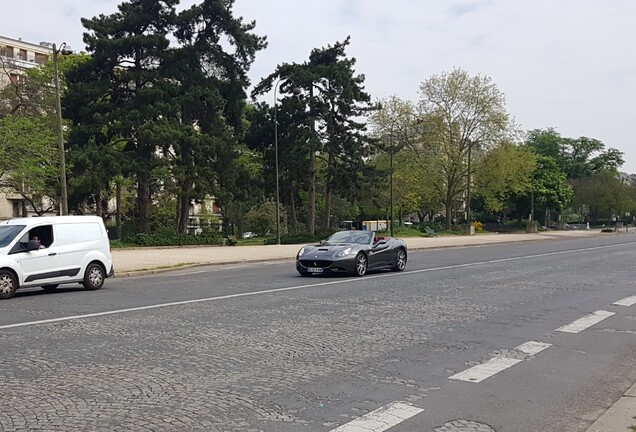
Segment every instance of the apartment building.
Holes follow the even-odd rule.
[[[20,38],[16,39],[11,38],[0,35],[0,88],[4,87],[10,83],[15,83],[19,81],[24,74],[25,70],[42,64],[46,62],[52,54],[52,44],[45,42],[41,42],[37,44],[24,41]]]
[[[20,38],[16,39],[3,36],[0,35],[0,89],[12,84],[16,84],[24,77],[26,70],[42,64],[48,61],[53,52],[51,44],[44,42],[37,44],[24,41]],[[29,204],[24,200],[22,196],[14,191],[5,189],[0,189],[0,220],[18,216],[29,216],[34,214],[33,210]]]

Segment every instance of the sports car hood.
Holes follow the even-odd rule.
[[[350,244],[335,244],[331,245],[307,245],[300,249],[304,251],[300,258],[315,259],[331,258],[340,252],[348,248],[355,248],[360,245]]]

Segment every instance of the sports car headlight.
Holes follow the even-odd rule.
[[[305,249],[304,247],[300,249],[297,256],[299,257],[303,255],[305,253]]]
[[[340,252],[335,255],[338,257],[342,257],[348,255],[350,255],[352,252],[352,248],[349,247]]]

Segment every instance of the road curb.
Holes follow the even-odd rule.
[[[610,407],[586,432],[625,432],[633,430],[629,428],[636,425],[636,419],[633,418],[636,416],[636,383],[629,390],[625,392],[623,396]]]
[[[250,263],[277,262],[294,261],[296,257],[275,257],[264,259],[249,259],[218,262],[179,263],[179,265],[169,266],[162,266],[159,268],[152,268],[140,270],[133,270],[118,272],[115,268],[115,278],[144,276],[194,268],[200,267],[234,265]],[[514,239],[489,243],[478,243],[453,245],[421,246],[409,247],[410,251],[432,250],[456,248],[477,247],[492,246],[492,245],[536,242],[552,240],[573,240],[581,237],[566,237],[546,234],[545,238],[527,239]],[[605,235],[606,233],[595,232],[597,233],[590,233],[590,237],[595,236]],[[163,247],[161,249],[173,249],[175,248]],[[302,243],[297,246],[302,246]]]

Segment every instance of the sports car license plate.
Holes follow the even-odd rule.
[[[306,269],[308,270],[307,271],[311,273],[319,273],[323,272],[323,269],[321,268],[314,268],[310,267]]]

